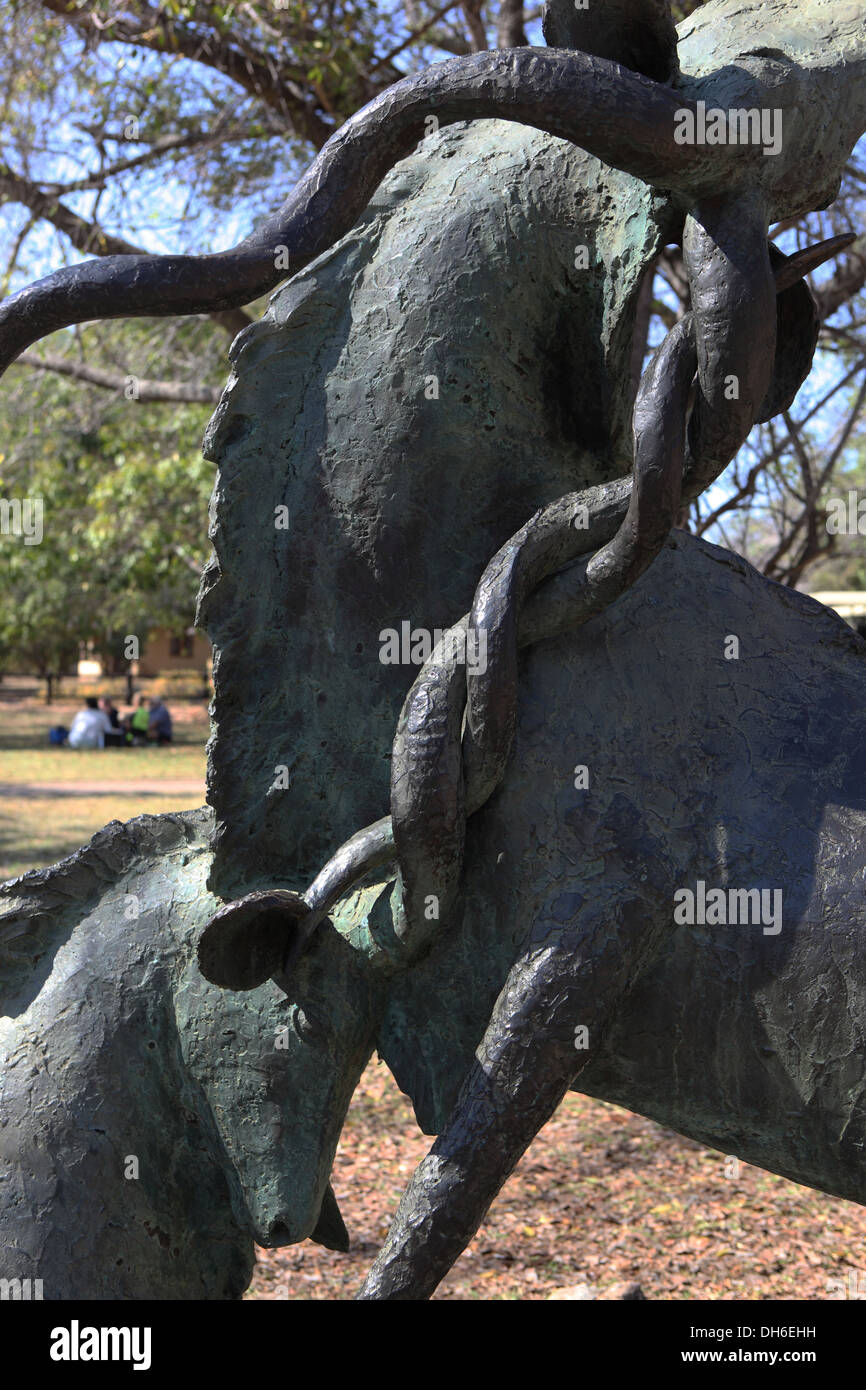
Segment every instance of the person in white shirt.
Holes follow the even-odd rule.
[[[68,739],[68,746],[77,749],[103,748],[105,744],[105,734],[111,731],[112,726],[108,715],[98,707],[96,698],[87,698],[86,707],[75,715],[70,728]]]

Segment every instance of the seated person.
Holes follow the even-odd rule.
[[[137,705],[131,716],[127,716],[124,723],[128,731],[129,741],[139,743],[147,741],[150,721],[150,715],[147,697],[141,693],[137,700]]]
[[[105,734],[105,746],[126,746],[126,736],[122,728],[119,713],[110,696],[102,696],[99,701],[99,706],[108,718],[111,725],[111,730]]]
[[[105,744],[105,735],[111,732],[111,724],[107,715],[99,708],[97,700],[89,696],[85,702],[85,708],[76,714],[69,730],[68,743],[71,748],[79,749],[103,748]]]
[[[149,737],[161,744],[172,742],[172,722],[170,714],[166,706],[159,699],[153,698],[150,701],[149,724]]]

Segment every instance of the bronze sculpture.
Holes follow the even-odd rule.
[[[438,1142],[415,1176],[363,1297],[426,1297],[465,1244],[516,1159],[570,1084],[617,1099],[793,1176],[862,1201],[858,1027],[859,754],[828,761],[829,734],[811,738],[811,771],[834,768],[768,819],[767,847],[756,846],[756,808],[738,809],[735,792],[750,769],[756,787],[787,738],[772,702],[795,704],[784,647],[814,628],[815,700],[838,741],[845,700],[858,687],[857,642],[799,598],[780,599],[742,564],[721,571],[711,547],[669,536],[680,499],[717,478],[756,420],[786,407],[809,369],[817,322],[801,275],[846,239],[786,261],[766,244],[768,222],[826,202],[866,118],[862,4],[738,6],[721,0],[685,26],[677,72],[664,4],[609,6],[599,57],[528,49],[459,60],[398,84],[336,135],[276,220],[226,258],[114,258],[52,277],[0,307],[3,362],[51,327],[108,312],[189,312],[243,302],[275,282],[274,248],[288,247],[290,268],[311,267],[276,296],[269,318],[235,344],[236,373],[212,425],[209,449],[220,456],[214,562],[202,599],[221,652],[211,790],[218,826],[172,818],[164,853],[175,884],[182,849],[198,863],[199,897],[181,912],[185,982],[196,940],[204,974],[220,986],[258,992],[233,1006],[254,1037],[257,1016],[274,1019],[279,985],[293,1006],[291,1051],[273,1060],[247,1111],[293,1100],[305,1123],[287,1143],[294,1167],[257,1185],[246,1128],[219,1123],[209,1151],[229,1154],[234,1207],[261,1205],[260,1240],[345,1239],[326,1181],[344,1110],[365,1058],[376,1044]],[[267,510],[292,472],[263,449],[250,403],[281,391],[278,367],[287,341],[349,339],[330,319],[329,287],[388,248],[388,204],[400,202],[400,169],[355,231],[353,226],[385,171],[416,144],[431,110],[442,122],[502,115],[591,148],[632,216],[633,265],[606,264],[607,227],[594,240],[606,354],[582,340],[597,396],[611,396],[601,419],[585,420],[577,458],[562,457],[581,489],[555,487],[558,460],[520,490],[523,526],[515,528],[495,457],[474,460],[497,504],[456,522],[457,578],[438,567],[411,587],[429,613],[471,588],[473,609],[415,682],[403,708],[391,761],[391,815],[350,839],[303,894],[296,891],[382,796],[382,738],[403,696],[379,666],[359,684],[384,689],[377,705],[337,742],[348,686],[337,681],[337,716],[312,711],[335,650],[394,612],[401,584],[399,541],[440,485],[431,468],[397,487],[397,509],[375,490],[389,458],[304,471],[299,497],[314,497],[305,544],[334,564],[343,609],[333,617],[327,573],[287,599],[281,555],[274,551],[268,586],[235,607],[253,513],[229,514],[246,466],[259,467]],[[680,599],[691,588],[719,629],[759,633],[766,672],[740,675],[762,716],[744,735],[708,674],[675,724],[678,746],[723,767],[709,787],[681,760],[678,789],[692,805],[693,831],[670,804],[658,824],[630,733],[604,707],[616,689],[658,771],[652,721],[669,706],[664,665],[714,637]],[[636,282],[654,246],[682,233],[693,311],[669,336],[644,376],[634,408],[620,383]],[[717,941],[675,929],[674,891],[719,864],[738,893],[761,888],[780,859],[788,898],[782,942],[747,932]],[[678,144],[676,114],[711,102],[723,110],[778,105],[789,130],[778,157],[756,146]],[[820,1010],[806,1010],[794,1045],[779,1025],[807,970],[816,974],[831,950],[853,1002],[834,1018],[839,1066],[803,1062],[803,1044],[822,1028]],[[662,1041],[673,1032],[700,1040],[700,1019],[736,1005],[746,1054],[715,1057],[721,1095],[701,1106],[692,1073]],[[287,808],[269,785],[283,733],[273,714],[280,706],[310,770]],[[565,806],[555,758],[577,731],[595,790]],[[220,1112],[220,1087],[203,1042],[193,1038],[177,1071],[204,1089],[204,1114]],[[159,828],[140,863],[120,855],[117,882],[145,874],[158,938]],[[656,43],[627,45],[622,59],[648,53],[653,73],[641,77],[609,62],[633,19],[649,24]],[[22,888],[13,924],[37,937],[51,873]],[[242,652],[269,673],[262,701],[240,700]],[[833,115],[810,125],[797,114],[836,91],[834,61],[847,71]],[[594,19],[551,4],[547,31],[574,23],[590,48]],[[462,632],[486,635],[486,669],[460,661]],[[478,125],[440,136],[442,160],[480,140]],[[617,681],[640,653],[647,666],[645,701]],[[589,686],[603,668],[602,689],[568,717],[577,671]],[[806,1098],[802,1134],[782,1119],[799,1086]],[[633,423],[634,484],[621,475],[625,424]],[[329,348],[325,397],[350,380]],[[333,782],[342,759],[350,792],[313,793],[318,778]],[[92,893],[92,851],[75,873]],[[543,848],[520,875],[521,843]],[[416,153],[409,197],[423,198]],[[254,710],[256,732],[237,715],[238,702]],[[620,666],[604,666],[598,647],[617,650]],[[577,1028],[588,1028],[587,1056],[574,1045]],[[670,602],[669,632],[652,610]]]

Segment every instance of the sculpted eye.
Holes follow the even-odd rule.
[[[780,49],[762,47],[747,51],[744,56],[754,56],[770,60],[785,62],[789,61],[788,56]]]
[[[302,1008],[295,1006],[293,1021],[295,1029],[300,1036],[305,1039],[312,1036],[315,1032],[312,1021]]]
[[[296,1033],[301,1040],[305,1042],[327,1045],[333,1038],[333,1028],[329,1020],[317,1009],[313,1009],[308,1005],[303,1006],[293,1005],[292,1024]]]

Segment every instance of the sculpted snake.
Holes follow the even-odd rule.
[[[369,871],[396,861],[397,873],[392,902],[395,934],[416,952],[442,925],[460,882],[466,819],[484,805],[505,774],[517,721],[519,648],[577,627],[607,607],[644,572],[664,544],[682,504],[695,498],[724,471],[756,422],[786,409],[808,369],[817,339],[817,314],[801,275],[851,243],[845,235],[787,258],[768,244],[761,215],[747,219],[748,203],[733,199],[698,207],[685,219],[684,252],[694,306],[665,337],[642,375],[633,412],[634,467],[632,477],[563,497],[535,514],[491,559],[477,586],[471,611],[445,633],[406,696],[397,726],[391,761],[391,814],[361,830],[341,846],[302,895],[281,888],[249,894],[216,913],[200,939],[199,958],[204,976],[228,988],[251,988],[291,968],[312,933],[341,897]],[[799,364],[794,379],[781,384],[784,399],[771,390],[778,321],[803,324],[806,302],[811,309],[811,328],[793,348]],[[487,655],[483,668],[463,661],[473,635],[483,631]],[[689,398],[697,374],[694,404]],[[234,949],[241,936],[246,950]]]
[[[383,177],[424,135],[432,112],[440,125],[476,118],[500,118],[528,124],[578,145],[610,164],[675,195],[684,208],[683,250],[692,308],[670,331],[642,376],[633,411],[633,476],[559,500],[535,514],[492,558],[478,584],[471,611],[446,634],[410,689],[400,715],[393,747],[390,815],[363,829],[341,846],[302,895],[279,889],[250,894],[220,910],[202,934],[198,955],[203,973],[216,984],[249,989],[289,966],[337,900],[370,870],[396,860],[395,930],[415,952],[446,918],[460,880],[466,819],[483,805],[503,778],[517,722],[519,648],[581,624],[608,606],[645,571],[665,542],[681,506],[712,484],[736,454],[755,422],[786,409],[808,371],[817,340],[817,316],[802,276],[854,240],[843,236],[787,258],[767,242],[767,217],[758,182],[748,177],[761,150],[743,150],[733,181],[720,149],[678,144],[674,138],[674,114],[692,105],[668,86],[583,52],[529,48],[478,54],[444,63],[397,83],[337,130],[275,217],[234,249],[211,256],[113,256],[58,271],[9,298],[0,307],[0,372],[34,341],[58,328],[96,318],[210,313],[247,304],[308,264],[350,230]],[[463,665],[458,649],[479,632],[486,636],[486,668]],[[777,325],[789,335],[786,379],[775,373]],[[242,966],[231,948],[241,935],[247,948]]]

